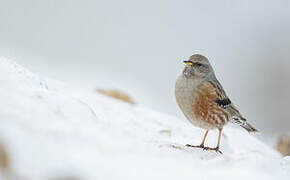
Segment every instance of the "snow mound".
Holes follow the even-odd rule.
[[[174,117],[142,107],[134,106],[114,100],[96,93],[78,89],[73,89],[57,81],[41,78],[15,63],[0,57],[0,97],[1,101],[0,120],[0,142],[5,148],[9,157],[11,173],[5,178],[34,180],[45,179],[153,179],[234,179],[290,179],[290,159],[281,157],[277,152],[268,147],[260,141],[243,130],[231,127],[225,128],[222,139],[222,147],[223,155],[211,152],[185,147],[184,144],[199,144],[203,135],[203,131]],[[207,140],[207,145],[216,146],[217,132],[212,131]]]

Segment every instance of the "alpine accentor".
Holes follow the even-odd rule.
[[[176,82],[175,90],[175,94],[177,102],[180,108],[186,117],[193,125],[197,126],[206,130],[204,137],[200,145],[198,146],[186,145],[189,147],[193,147],[202,148],[206,150],[214,150],[221,153],[219,149],[222,130],[224,125],[228,122],[231,122],[239,125],[245,129],[249,132],[258,132],[255,128],[251,126],[232,103],[226,94],[223,88],[217,79],[215,75],[214,71],[207,58],[199,54],[191,55],[190,60],[184,61],[186,65],[182,73],[178,78]],[[218,142],[216,148],[205,147],[204,143],[209,130],[215,129],[216,127],[219,131]]]

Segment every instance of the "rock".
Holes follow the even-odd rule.
[[[0,169],[3,171],[7,171],[9,168],[9,159],[6,151],[4,146],[0,141]]]
[[[278,140],[278,142],[276,148],[283,156],[290,156],[290,136],[286,135],[282,135]]]
[[[97,93],[98,92],[104,95],[120,100],[131,104],[135,104],[135,103],[131,98],[130,96],[125,93],[121,92],[117,90],[109,90],[97,89]]]

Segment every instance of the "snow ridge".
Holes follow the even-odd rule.
[[[0,57],[0,97],[1,101],[0,120],[0,141],[5,147],[9,156],[13,176],[22,179],[51,179],[64,178],[87,179],[208,179],[223,179],[290,179],[290,159],[281,157],[277,152],[243,130],[232,127],[226,127],[223,134],[222,147],[223,155],[211,152],[185,147],[184,144],[198,144],[202,138],[203,131],[174,117],[154,111],[144,107],[131,105],[106,97],[94,92],[89,92],[79,89],[72,89],[57,81],[41,78],[12,61]],[[217,132],[212,131],[209,135],[207,145],[214,146],[217,138]]]

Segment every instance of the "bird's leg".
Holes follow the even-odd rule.
[[[207,147],[203,149],[208,150],[213,150],[221,154],[223,153],[219,150],[221,137],[222,133],[222,129],[219,129],[218,143],[217,144],[216,148],[211,148]]]
[[[195,146],[187,144],[186,146],[188,147],[199,148],[205,148],[204,145],[206,138],[208,134],[209,130],[207,130],[200,145],[199,146]]]
[[[209,131],[207,130],[204,136],[200,146],[202,148],[204,148],[204,144]]]

